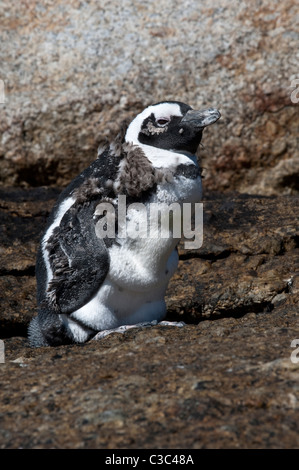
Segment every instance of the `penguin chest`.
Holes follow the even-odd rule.
[[[134,203],[128,206],[125,220],[119,220],[118,237],[110,249],[110,265],[109,276],[116,283],[133,291],[147,290],[156,285],[162,285],[167,282],[174,273],[177,266],[177,253],[173,254],[174,250],[183,234],[183,212],[187,203],[193,206],[201,197],[201,178],[189,179],[181,176],[176,178],[174,182],[158,185],[156,190],[145,204],[139,203]],[[191,217],[192,209],[188,213]]]
[[[109,279],[119,287],[133,292],[148,292],[156,290],[164,292],[170,278],[174,273],[177,267],[178,257],[175,248],[178,241],[170,238],[168,239],[152,238],[148,237],[143,239],[127,239],[120,245],[115,244],[110,250],[110,267],[108,275]]]
[[[153,198],[152,202],[171,204],[176,203],[181,204],[185,203],[193,205],[201,201],[202,195],[202,184],[201,177],[199,176],[195,178],[188,178],[184,176],[176,176],[173,182],[165,183],[162,185],[158,185],[156,194]]]

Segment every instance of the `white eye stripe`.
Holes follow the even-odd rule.
[[[178,104],[165,102],[158,105],[153,105],[148,107],[133,120],[129,126],[125,138],[126,142],[130,142],[134,143],[138,145],[139,143],[138,136],[140,132],[143,122],[147,118],[152,114],[155,116],[159,115],[161,118],[165,116],[182,116],[182,113]]]

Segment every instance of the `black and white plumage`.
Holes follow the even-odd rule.
[[[29,338],[31,346],[52,346],[76,342],[85,342],[101,331],[142,322],[160,321],[166,314],[164,296],[169,280],[176,270],[178,262],[177,245],[179,240],[174,238],[119,238],[117,232],[115,239],[99,238],[96,233],[97,207],[100,202],[108,201],[117,209],[120,195],[126,195],[127,206],[134,202],[142,202],[147,208],[152,203],[199,202],[201,198],[201,173],[195,154],[205,127],[219,119],[221,113],[212,108],[196,112],[188,105],[178,102],[162,102],[148,107],[135,118],[118,138],[107,147],[89,167],[70,183],[60,196],[51,214],[39,248],[36,265],[38,314],[31,322],[29,328]],[[137,225],[139,212],[133,209],[127,213],[127,223]]]

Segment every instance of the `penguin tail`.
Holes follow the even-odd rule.
[[[28,328],[28,338],[30,346],[34,348],[36,347],[49,346],[41,330],[38,317],[34,317],[31,321]]]
[[[51,346],[59,346],[65,344],[70,344],[75,342],[72,336],[71,338],[71,333],[67,330],[61,318],[56,312],[52,312],[48,310],[41,309],[38,314],[38,316],[33,318],[30,323],[28,329],[28,337],[30,346],[34,348],[38,347]]]

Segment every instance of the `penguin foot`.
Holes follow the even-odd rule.
[[[182,321],[178,322],[164,321],[162,321],[158,323],[158,325],[167,326],[171,326],[182,327],[186,325],[186,323]]]
[[[102,339],[110,334],[115,333],[123,333],[130,329],[135,328],[143,328],[157,325],[166,326],[172,326],[181,327],[185,326],[185,323],[181,321],[179,322],[162,321],[158,323],[156,319],[151,322],[143,322],[131,325],[123,325],[114,329],[110,329],[101,331],[96,334],[92,339],[93,340],[98,340]]]

